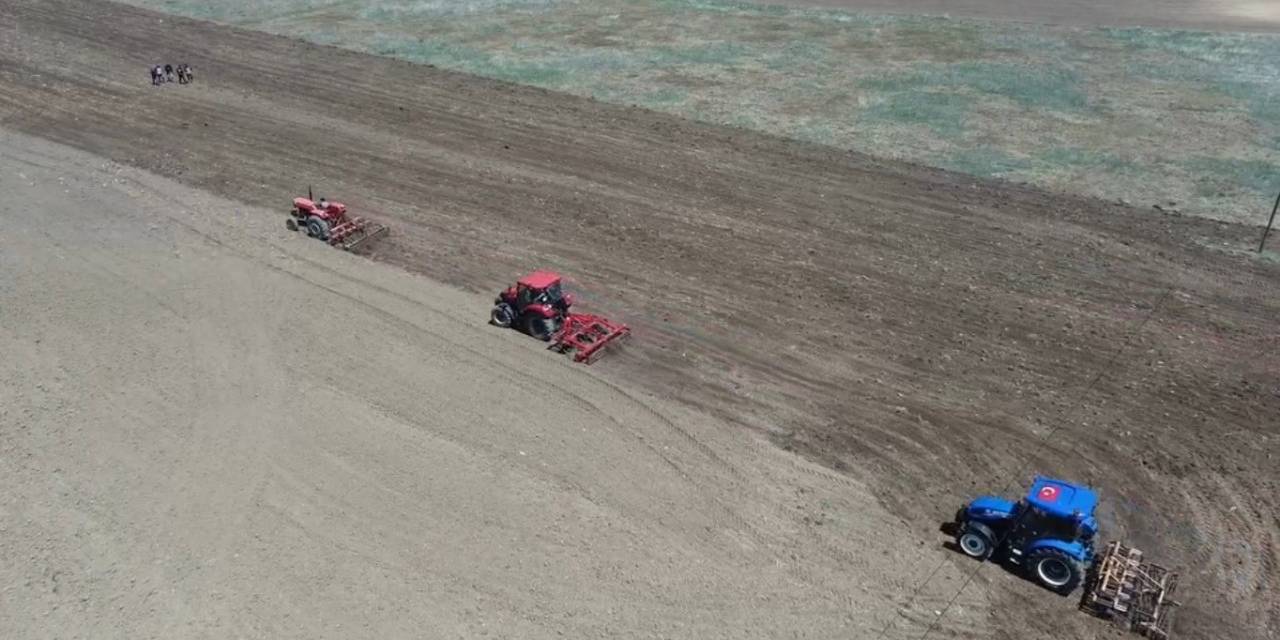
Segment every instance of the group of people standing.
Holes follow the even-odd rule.
[[[175,75],[179,84],[189,84],[193,79],[192,69],[189,64],[181,63],[176,66],[169,64],[161,65],[157,64],[151,70],[152,85],[158,85],[168,82],[174,81]]]

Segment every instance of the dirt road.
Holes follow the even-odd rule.
[[[817,460],[870,490],[903,527],[876,529],[893,544],[895,562],[930,562],[942,541],[934,529],[968,495],[1026,482],[1035,471],[1068,476],[1103,489],[1106,535],[1131,539],[1170,563],[1188,567],[1180,635],[1191,638],[1267,638],[1278,626],[1276,457],[1280,452],[1280,361],[1277,356],[1280,268],[1243,254],[1258,230],[1066,198],[675,119],[96,2],[0,0],[0,113],[4,126],[132,165],[251,206],[236,222],[263,220],[255,232],[276,243],[287,199],[310,183],[395,227],[372,256],[475,292],[467,318],[475,319],[494,290],[528,268],[548,266],[576,275],[588,305],[627,320],[637,329],[632,346],[591,371],[611,389],[654,394],[741,428],[708,429],[729,443],[762,435]],[[1096,637],[1107,631],[1065,602],[998,571],[987,571],[964,594],[995,601],[991,630],[947,613],[945,631],[1007,638]],[[158,59],[186,60],[197,66],[197,85],[150,88],[145,68]],[[359,379],[385,364],[377,359],[333,361],[329,380]],[[882,574],[850,572],[865,590],[881,589]],[[344,274],[349,258],[328,253],[314,259]],[[916,585],[888,588],[895,602],[906,602]],[[226,207],[211,204],[205,215],[218,220]],[[970,569],[943,555],[946,571]],[[488,354],[517,347],[501,341]]]

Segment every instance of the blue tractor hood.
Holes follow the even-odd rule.
[[[1003,498],[992,496],[980,496],[970,502],[966,509],[968,516],[984,520],[996,520],[1012,517],[1016,509],[1015,503]]]
[[[1098,501],[1097,494],[1089,488],[1064,481],[1037,476],[1029,491],[1026,499],[1029,504],[1053,516],[1064,518],[1078,518],[1084,520],[1092,520]]]

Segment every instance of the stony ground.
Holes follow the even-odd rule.
[[[1036,471],[1078,478],[1102,489],[1107,537],[1125,537],[1185,571],[1181,638],[1270,638],[1278,629],[1276,471],[1280,407],[1280,270],[1273,253],[1254,258],[1255,229],[1074,199],[302,43],[95,2],[0,1],[0,118],[7,129],[79,149],[61,152],[6,138],[5,202],[4,259],[14,261],[3,293],[8,361],[4,429],[11,529],[7,583],[25,586],[0,623],[33,638],[49,627],[87,634],[88,623],[163,635],[220,636],[217,620],[249,619],[246,635],[344,635],[318,621],[339,610],[374,637],[401,634],[396,618],[477,635],[737,635],[738,630],[828,637],[839,624],[918,637],[973,567],[945,550],[937,526],[971,493],[1021,487]],[[487,297],[521,271],[546,265],[572,274],[588,305],[634,325],[633,344],[587,371],[483,326]],[[948,637],[1112,637],[1103,625],[1012,575],[993,569],[980,572],[939,624]],[[369,256],[460,288],[463,293],[306,243],[283,230],[284,205],[309,183],[394,227]],[[195,194],[168,207],[111,187],[52,185],[81,152],[172,180]],[[144,70],[159,50],[197,65],[197,85],[150,88]],[[313,283],[288,285],[218,248],[228,243]],[[285,573],[224,567],[238,552]],[[100,580],[69,592],[60,579]],[[59,622],[38,617],[57,603]]]

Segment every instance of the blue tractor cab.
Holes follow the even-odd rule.
[[[1044,586],[1063,595],[1069,594],[1081,583],[1094,559],[1094,541],[1099,529],[1094,513],[1098,500],[1096,492],[1086,487],[1069,482],[1037,476],[1025,498],[1015,502],[995,496],[984,496],[974,499],[956,514],[956,543],[963,553],[979,560],[996,559],[1024,567],[1030,577]]]

